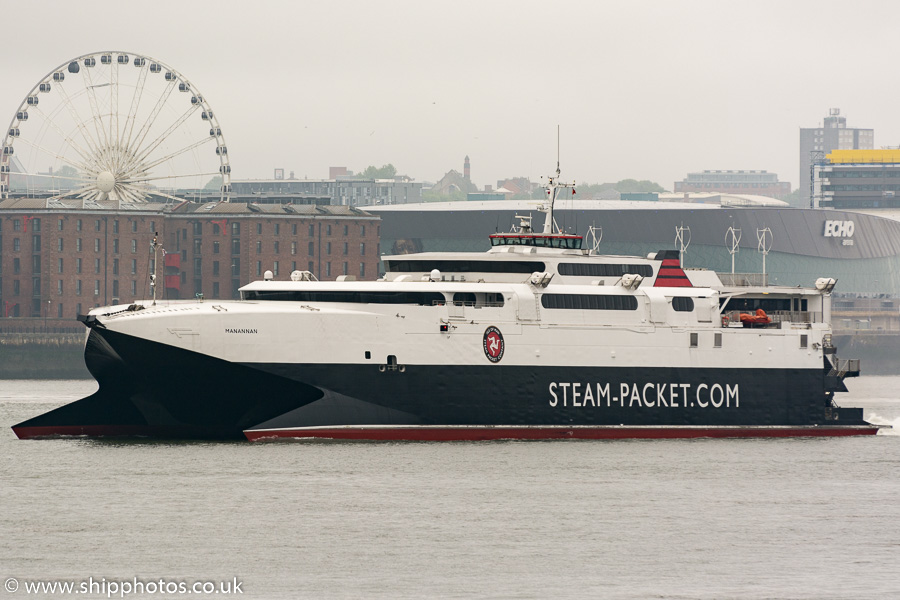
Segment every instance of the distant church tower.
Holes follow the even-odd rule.
[[[464,163],[464,178],[469,181],[471,181],[470,174],[470,160],[468,154],[465,158]]]

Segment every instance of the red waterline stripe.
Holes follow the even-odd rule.
[[[167,430],[155,427],[136,425],[88,425],[84,426],[41,426],[11,427],[19,439],[26,439],[83,436],[92,437],[114,437],[147,436],[152,437],[164,435]]]
[[[721,427],[581,427],[577,428],[529,427],[441,427],[414,426],[410,427],[349,427],[258,430],[245,430],[244,434],[251,441],[285,438],[316,438],[346,440],[423,441],[479,441],[512,439],[523,440],[575,439],[674,439],[699,438],[809,437],[874,435],[879,429],[874,426],[771,427]]]

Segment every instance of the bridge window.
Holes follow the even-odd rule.
[[[561,236],[561,237],[537,235],[523,235],[494,235],[490,236],[492,246],[502,246],[513,245],[570,249],[581,249],[583,241],[581,237],[575,236]]]

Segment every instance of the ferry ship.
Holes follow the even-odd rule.
[[[863,420],[863,409],[838,407],[834,393],[847,391],[843,379],[860,374],[858,361],[839,360],[832,342],[830,320],[833,278],[819,278],[814,287],[724,286],[714,271],[682,269],[678,251],[664,250],[646,257],[596,255],[581,236],[564,233],[554,226],[553,206],[559,192],[574,185],[560,182],[558,169],[548,180],[543,231],[535,232],[527,215],[510,232],[490,235],[491,249],[484,253],[423,253],[383,257],[385,275],[379,281],[317,281],[311,273],[296,271],[284,282],[270,276],[240,288],[241,300],[144,302],[94,309],[82,319],[89,329],[84,360],[100,387],[95,394],[12,427],[20,438],[63,436],[140,436],[191,439],[264,439],[443,440],[842,436],[876,434],[878,427]]]

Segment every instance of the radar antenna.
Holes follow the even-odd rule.
[[[519,224],[517,225],[514,224],[511,231],[514,233],[522,233],[527,234],[533,232],[532,225],[532,215],[518,215],[518,214],[514,217],[519,220]]]

